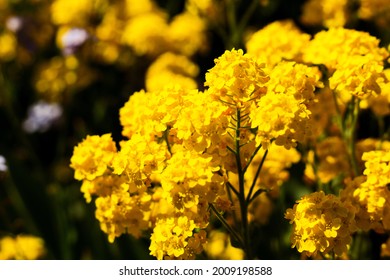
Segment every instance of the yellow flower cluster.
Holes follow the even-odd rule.
[[[210,204],[218,210],[229,211],[231,202],[226,192],[227,179],[234,183],[242,170],[246,170],[245,196],[264,188],[274,197],[278,196],[279,187],[288,177],[287,169],[301,158],[295,149],[286,150],[283,146],[289,147],[304,137],[310,112],[307,106],[314,102],[314,88],[320,85],[318,72],[313,68],[300,64],[281,62],[270,71],[242,51],[232,49],[215,60],[216,64],[206,75],[206,91],[200,91],[177,84],[158,87],[154,90],[135,92],[120,111],[120,121],[123,127],[122,133],[128,140],[121,141],[118,151],[110,135],[89,136],[74,149],[71,166],[75,171],[75,178],[84,181],[81,188],[88,202],[96,196],[96,218],[100,221],[101,229],[107,233],[110,241],[125,233],[138,237],[148,229],[152,229],[150,253],[158,259],[184,259],[193,258],[203,250],[206,239],[204,230],[210,225]],[[267,120],[261,110],[274,98],[276,102],[267,114],[272,115],[274,111],[283,111],[290,101],[296,106],[284,129],[277,135],[272,134],[265,140],[255,141]],[[249,210],[259,221],[265,221],[270,213],[270,201],[266,195],[255,195],[257,207],[260,203],[264,211]],[[274,140],[276,145],[268,151],[273,154],[264,164],[266,150]],[[164,54],[170,64],[178,56]],[[264,165],[259,179],[256,170]],[[238,163],[236,152],[241,157]],[[284,143],[282,137],[289,138]],[[295,127],[295,121],[301,122]]]
[[[208,93],[214,97],[214,99],[221,101],[236,108],[244,108],[250,104],[250,101],[257,100],[266,93],[265,83],[270,79],[265,72],[265,64],[259,64],[247,54],[243,54],[243,50],[233,50],[231,51],[227,51],[221,56],[215,60],[215,66],[206,73],[205,80],[206,78],[205,86],[208,86]]]
[[[390,182],[389,176],[390,164],[389,166],[390,159],[390,155],[389,151],[377,150],[375,151],[365,152],[362,157],[362,160],[365,161],[365,169],[363,173],[365,176],[365,180],[354,190],[353,194],[354,200],[358,202],[358,207],[365,211],[362,215],[366,214],[366,220],[368,220],[367,226],[361,226],[365,230],[373,229],[379,232],[383,232],[383,230],[390,230],[390,191],[387,186]]]
[[[33,260],[38,259],[44,256],[45,250],[44,241],[40,238],[35,236],[29,235],[19,235],[15,237],[8,236],[0,238],[0,260]]]
[[[273,66],[283,60],[291,60],[298,61],[302,50],[304,47],[310,40],[310,35],[304,33],[297,28],[293,21],[289,20],[285,20],[283,21],[276,21],[253,33],[246,42],[247,53],[255,57],[260,62],[264,62],[269,66]]]
[[[285,146],[286,148],[295,147],[298,142],[302,142],[310,133],[311,127],[310,108],[315,101],[314,91],[316,87],[322,87],[320,80],[320,72],[316,68],[293,62],[281,62],[274,67],[269,74],[270,79],[265,85],[268,91],[267,94],[257,100],[257,105],[250,111],[251,127],[257,129],[256,138],[257,145],[261,144],[266,148],[273,139],[277,145]]]
[[[293,208],[287,209],[285,216],[293,226],[291,238],[292,247],[296,247],[299,252],[304,253],[308,256],[315,256],[319,254],[324,256],[328,254],[340,257],[347,252],[352,240],[351,236],[357,229],[354,218],[355,214],[353,206],[351,204],[342,201],[336,196],[319,191],[306,195],[296,202]]]
[[[390,16],[389,1],[387,0],[360,0],[360,6],[358,12],[358,16],[363,19],[366,20],[372,20],[377,24],[382,27],[385,27],[390,21]]]
[[[348,8],[348,0],[309,0],[304,4],[302,13],[301,18],[301,22],[306,25],[322,25],[329,28],[334,27],[341,27],[345,26],[349,19],[350,15]]]
[[[325,65],[329,73],[329,86],[339,94],[342,100],[346,102],[350,100],[352,96],[356,96],[360,98],[367,98],[371,96],[375,96],[381,93],[381,84],[387,81],[383,71],[384,60],[390,55],[385,48],[379,47],[379,40],[365,32],[342,28],[330,28],[329,30],[320,32],[315,35],[303,52],[303,60],[308,63],[321,64]]]
[[[188,57],[170,52],[166,52],[154,60],[154,61],[149,67],[146,74],[145,82],[145,86],[147,91],[156,91],[163,88],[167,86],[167,82],[168,83],[179,85],[183,88],[196,89],[198,86],[195,80],[199,72],[199,68],[197,65],[190,61]]]
[[[88,85],[93,81],[94,77],[92,70],[85,67],[85,65],[81,65],[77,57],[73,56],[61,57],[63,56],[57,56],[48,61],[43,63],[37,68],[34,79],[34,87],[39,95],[46,100],[56,102],[66,100],[71,93],[77,89],[81,89]]]

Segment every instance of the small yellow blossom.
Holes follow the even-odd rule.
[[[14,59],[16,55],[17,43],[17,41],[14,35],[10,32],[4,32],[0,33],[0,61],[8,61]]]
[[[150,254],[160,260],[165,259],[192,259],[203,250],[202,243],[205,243],[206,239],[204,238],[200,238],[202,233],[194,233],[196,226],[193,220],[189,219],[185,216],[177,217],[158,220],[151,236]]]
[[[92,180],[103,175],[111,164],[113,158],[116,151],[116,144],[112,139],[110,134],[106,134],[101,136],[87,136],[79,145],[74,148],[73,155],[71,159],[71,166],[75,171],[75,179],[80,180],[85,180],[83,179]]]
[[[174,83],[175,85],[179,85],[184,88],[192,89],[196,89],[198,86],[195,80],[199,72],[199,67],[190,60],[185,56],[176,54],[171,52],[167,52],[158,57],[149,67],[146,74],[146,91],[156,91],[164,88],[170,83]]]
[[[44,242],[41,238],[35,236],[29,235],[17,235],[19,236],[13,237],[6,236],[0,239],[0,260],[34,260],[43,257],[45,253],[45,249]]]
[[[209,235],[208,242],[205,247],[205,251],[207,255],[212,259],[223,260],[240,260],[244,259],[244,253],[242,249],[236,248],[232,246],[230,240],[229,235],[224,232],[216,230],[212,230]]]

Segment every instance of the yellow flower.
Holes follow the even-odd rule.
[[[118,188],[116,192],[108,196],[102,196],[97,198],[95,202],[96,206],[96,210],[95,214],[97,219],[100,223],[101,230],[107,234],[109,242],[114,242],[115,238],[120,236],[125,233],[130,234],[137,238],[141,236],[142,232],[149,228],[149,223],[146,218],[148,217],[147,212],[150,202],[150,195],[144,193],[140,195],[130,194],[127,189],[123,188],[122,189]]]
[[[390,238],[388,238],[386,242],[381,245],[381,257],[390,257]]]
[[[38,259],[44,256],[45,250],[44,241],[40,238],[35,236],[29,235],[19,235],[14,238],[12,237],[4,237],[0,239],[0,260],[8,260],[12,259],[19,260],[31,260]]]
[[[272,140],[278,145],[285,146],[286,148],[295,147],[298,142],[303,142],[307,135],[311,135],[310,115],[311,113],[309,109],[315,100],[314,91],[316,87],[322,87],[322,83],[319,81],[320,75],[317,69],[293,62],[281,62],[274,67],[270,73],[270,79],[265,85],[267,88],[268,93],[258,99],[257,104],[251,108],[250,116],[251,122],[251,127],[257,129],[256,136],[256,141],[257,145],[262,144],[266,149]]]
[[[325,184],[336,178],[336,177],[341,175],[345,177],[349,176],[352,172],[350,164],[347,158],[347,152],[345,144],[341,138],[336,136],[330,136],[316,143],[315,150],[309,153],[308,160],[305,171],[305,175],[309,179],[315,181],[319,180],[320,182]]]
[[[329,28],[332,27],[341,27],[345,26],[350,17],[350,14],[348,10],[348,0],[311,0],[304,3],[303,12],[301,16],[301,22],[306,25],[322,25]]]
[[[170,45],[170,49],[180,53],[187,56],[191,56],[198,52],[204,52],[207,48],[206,25],[203,19],[191,13],[185,11],[180,14],[176,15],[172,20],[169,25],[167,36]]]
[[[370,61],[367,57],[357,56],[350,59],[350,61],[337,69],[329,79],[329,85],[331,89],[336,91],[341,97],[341,98],[345,103],[350,100],[351,96],[354,95],[362,99],[381,94],[381,89],[380,85],[384,83],[387,80],[383,72],[382,62]]]
[[[106,0],[55,0],[51,6],[51,14],[53,23],[57,25],[63,25],[84,26],[88,24],[89,20],[92,15],[101,14],[105,9],[108,4]]]
[[[310,40],[310,35],[301,32],[291,20],[286,20],[282,21],[276,21],[268,25],[252,34],[247,41],[246,44],[247,53],[255,58],[257,61],[266,63],[268,67],[272,67],[282,60],[299,60],[300,54],[303,48]]]
[[[15,57],[16,53],[17,45],[17,41],[14,35],[10,32],[3,32],[1,33],[0,34],[0,61],[7,61],[11,60]]]
[[[389,24],[390,20],[389,8],[389,4],[388,0],[361,0],[359,4],[358,17],[364,20],[368,21],[372,21],[379,25],[381,28],[385,27]]]
[[[146,74],[146,91],[156,91],[162,89],[168,85],[166,84],[174,83],[175,85],[179,85],[183,88],[192,89],[197,89],[197,84],[195,79],[199,71],[199,67],[188,59],[186,56],[176,54],[171,52],[167,52],[158,57],[149,67]]]
[[[350,236],[357,230],[354,219],[355,215],[354,208],[348,202],[344,202],[334,195],[326,195],[321,191],[304,196],[298,201],[292,209],[287,209],[285,216],[293,226],[291,238],[292,243],[292,247],[296,247],[298,251],[307,255],[315,257],[319,252],[325,255],[332,252],[337,256],[341,256],[348,251],[351,240]]]
[[[244,257],[244,253],[242,249],[236,248],[232,246],[230,240],[229,235],[224,232],[216,230],[212,230],[209,235],[208,242],[205,247],[205,251],[208,257],[212,259],[223,260],[242,260]]]
[[[195,225],[194,221],[185,216],[177,217],[172,217],[158,220],[151,236],[150,254],[160,260],[165,259],[192,259],[196,256],[193,252],[200,253],[203,249],[200,243],[204,243],[205,239],[197,235],[199,234],[194,233]]]
[[[316,34],[303,51],[303,60],[308,63],[320,64],[324,64],[332,74],[334,70],[348,68],[351,62],[354,62],[354,59],[362,59],[363,56],[366,61],[376,62],[383,65],[383,61],[390,55],[385,48],[379,47],[379,39],[366,32],[343,28],[330,28],[329,30],[323,31]]]
[[[205,86],[208,86],[208,92],[214,99],[219,100],[234,107],[241,108],[248,107],[251,101],[259,98],[266,93],[266,89],[264,85],[269,79],[262,64],[258,64],[248,55],[243,53],[243,50],[237,50],[233,49],[232,51],[227,51],[221,56],[215,60],[215,66],[206,73],[206,79]]]
[[[71,158],[71,162],[70,166],[75,170],[75,179],[80,180],[85,180],[83,179],[92,180],[103,175],[111,164],[113,158],[116,151],[116,144],[112,139],[110,134],[106,134],[101,136],[87,136],[79,145],[74,148],[73,155]]]
[[[378,150],[363,153],[362,159],[365,161],[365,169],[361,178],[361,183],[354,189],[347,191],[346,196],[357,209],[358,214],[357,215],[360,221],[359,226],[364,230],[372,229],[379,232],[390,229],[390,191],[387,186],[390,182],[389,176],[390,170],[390,154],[388,151]],[[347,187],[350,189],[353,187]]]
[[[150,12],[148,13],[143,13],[134,17],[131,17],[126,23],[122,36],[122,43],[131,47],[132,47],[135,53],[140,56],[145,55],[156,56],[164,52],[168,49],[166,35],[168,31],[167,15],[161,12]]]

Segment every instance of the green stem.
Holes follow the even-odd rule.
[[[225,219],[218,211],[213,204],[209,204],[210,208],[214,214],[215,214],[218,219],[224,226],[237,242],[239,242],[240,246],[243,247],[244,245],[244,243],[242,239],[233,228],[229,225]]]
[[[346,125],[344,125],[344,129],[343,134],[345,142],[346,142],[349,159],[353,171],[353,175],[356,176],[360,173],[356,158],[355,145],[356,147],[356,130],[359,111],[359,100],[355,98],[352,98],[351,103],[351,110],[347,111],[348,116],[346,116]]]
[[[237,169],[238,174],[239,192],[238,199],[239,199],[241,219],[242,236],[244,240],[244,247],[243,247],[245,254],[245,259],[251,259],[252,255],[250,243],[250,237],[248,217],[248,206],[245,195],[245,182],[244,177],[245,173],[242,164],[240,153],[240,149],[241,145],[240,146],[241,126],[241,111],[237,107],[236,116],[235,143],[235,153]]]
[[[256,184],[257,180],[259,176],[263,165],[265,161],[266,157],[268,153],[268,149],[267,149],[264,154],[260,163],[258,167],[249,192],[246,199],[248,205],[255,197],[252,198],[252,193]]]
[[[259,3],[259,0],[253,0],[241,18],[239,22],[237,22],[237,18],[236,11],[237,13],[236,4],[236,0],[230,0],[227,4],[227,19],[230,35],[228,39],[225,43],[227,49],[237,48],[241,48],[244,44],[243,39],[243,34],[248,23],[248,22],[255,11]]]

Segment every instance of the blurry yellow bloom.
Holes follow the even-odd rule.
[[[285,218],[288,219],[293,226],[293,231],[291,236],[292,248],[296,247],[299,252],[314,257],[319,253],[326,254],[332,252],[337,256],[341,256],[348,251],[350,244],[352,240],[351,236],[357,229],[354,218],[354,208],[349,203],[343,202],[337,197],[333,195],[325,195],[322,191],[303,196],[293,207],[286,210]]]
[[[387,0],[359,0],[360,4],[358,12],[358,17],[364,20],[370,21],[374,21],[377,24],[382,27],[386,27],[389,24],[390,20],[390,2]]]
[[[80,180],[85,180],[83,179],[92,180],[103,175],[111,164],[113,158],[116,151],[116,144],[112,139],[110,134],[106,134],[102,136],[87,136],[79,145],[74,148],[73,155],[71,158],[71,166],[75,171],[75,179]]]
[[[205,251],[208,257],[212,259],[223,260],[242,260],[244,257],[244,253],[242,249],[236,248],[232,246],[230,240],[229,235],[222,231],[214,230],[209,233],[208,242],[205,247]]]
[[[319,137],[326,135],[333,135],[339,131],[338,127],[333,120],[335,119],[336,113],[335,101],[332,90],[327,86],[318,91],[315,97],[318,101],[313,103],[310,108],[311,112],[311,118],[313,125],[312,135],[309,135],[308,140],[315,143]],[[340,103],[339,105],[341,111],[343,109]]]
[[[341,175],[345,177],[350,175],[352,170],[348,160],[346,147],[344,141],[340,137],[334,136],[330,136],[319,142],[315,146],[315,150],[310,152],[307,159],[308,160],[305,171],[305,176],[312,181],[319,181],[325,184],[336,178],[336,177]]]
[[[168,50],[166,33],[167,35],[169,31],[168,30],[167,15],[155,12],[151,12],[138,15],[129,19],[126,24],[122,36],[122,42],[127,45],[133,48],[133,49],[137,55],[147,55],[156,56]]]
[[[380,95],[372,95],[367,98],[368,99],[363,99],[359,104],[361,108],[366,109],[368,108],[372,110],[375,115],[380,116],[386,116],[390,114],[390,69],[388,68],[383,70],[384,78],[383,84],[378,81],[379,82],[380,90]]]
[[[198,74],[199,70],[198,66],[192,62],[185,56],[167,52],[158,57],[149,67],[146,74],[146,91],[154,91],[162,89],[171,83],[174,84],[179,85],[184,88],[193,89],[197,89],[197,84],[195,79]]]
[[[388,238],[386,242],[381,245],[381,257],[390,257],[390,238]]]
[[[46,100],[57,102],[61,102],[66,96],[75,90],[79,90],[89,84],[93,80],[94,76],[93,72],[82,64],[79,61],[75,56],[70,55],[65,57],[59,56],[54,57],[48,61],[38,65],[34,77],[34,85],[39,95],[40,95]]]
[[[283,59],[290,60],[299,60],[300,54],[303,48],[310,40],[310,35],[302,32],[297,28],[293,21],[289,20],[282,21],[277,21],[270,24],[259,30],[250,36],[246,43],[247,54],[255,57],[259,62],[265,62],[267,66],[272,67]]]
[[[183,12],[183,13],[176,15],[172,20],[169,25],[167,36],[170,44],[170,48],[184,55],[191,56],[198,52],[206,51],[207,47],[206,25],[203,19],[199,17],[188,12]]]
[[[63,25],[84,26],[88,25],[90,21],[90,17],[95,14],[102,14],[108,6],[107,0],[56,0],[52,3],[51,10],[51,14],[53,23],[57,25]]]
[[[4,33],[0,33],[0,61],[9,61],[15,58],[17,46],[17,41],[13,33],[9,32],[2,32]]]
[[[349,12],[347,8],[348,0],[310,0],[304,3],[303,10],[301,17],[301,22],[306,25],[322,25],[329,28],[332,27],[343,27],[347,22],[350,16]]]
[[[125,0],[125,9],[127,17],[131,17],[138,16],[138,15],[152,12],[157,12],[158,8],[155,1],[151,0]]]
[[[9,260],[13,259],[18,260],[31,260],[38,259],[44,256],[45,252],[44,242],[41,238],[29,235],[19,235],[14,238],[12,237],[4,237],[0,239],[0,260]]]

